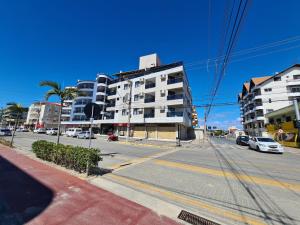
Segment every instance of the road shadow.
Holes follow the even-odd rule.
[[[102,168],[98,167],[92,167],[91,169],[90,167],[89,174],[92,175],[102,176],[108,173],[112,173],[113,169]]]
[[[13,164],[7,160],[0,156],[0,225],[15,225],[24,224],[28,222],[37,216],[47,208],[51,202],[54,197],[53,191]]]

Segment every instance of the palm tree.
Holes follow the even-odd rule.
[[[40,86],[46,86],[51,88],[53,88],[46,92],[45,96],[45,100],[48,101],[48,99],[52,96],[57,96],[60,100],[60,106],[58,122],[57,145],[58,143],[59,145],[60,135],[62,107],[65,100],[71,100],[77,97],[78,96],[78,92],[77,88],[69,88],[63,89],[59,83],[51,81],[41,81],[40,84]]]
[[[22,105],[20,104],[16,104],[18,103],[10,102],[12,103],[7,103],[8,106],[7,109],[9,112],[16,115],[16,120],[14,126],[12,137],[10,143],[11,148],[13,145],[13,141],[15,136],[16,128],[23,113],[27,111],[27,108],[22,107]]]

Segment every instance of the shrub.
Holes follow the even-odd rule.
[[[7,139],[0,138],[0,144],[7,145],[5,146],[10,146],[10,141],[6,140]]]
[[[52,142],[49,142],[44,140],[40,140],[33,143],[32,145],[32,149],[36,156],[41,159],[63,166],[67,168],[72,169],[81,173],[86,171],[87,167],[87,163],[89,163],[89,167],[98,167],[98,162],[102,160],[100,156],[100,150],[92,148],[91,149],[82,147],[59,144],[58,145]]]

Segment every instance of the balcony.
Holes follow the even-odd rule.
[[[155,102],[155,98],[153,97],[149,97],[144,99],[144,103],[148,103]]]
[[[177,112],[167,112],[167,117],[183,117],[183,112],[179,112],[181,111]]]
[[[116,95],[116,90],[114,91],[110,91],[108,92],[108,96]]]
[[[183,82],[183,78],[177,78],[173,79],[175,78],[170,79],[170,77],[167,81],[167,84],[172,84],[179,83]]]
[[[145,85],[145,89],[154,88],[156,86],[155,83],[146,83]]]
[[[172,100],[183,99],[183,94],[172,94],[174,95],[169,95],[167,96],[167,100]]]
[[[153,113],[145,113],[144,116],[144,118],[154,118],[155,114]]]

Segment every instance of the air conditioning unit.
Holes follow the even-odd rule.
[[[165,110],[165,106],[160,106],[160,110]]]
[[[166,74],[161,74],[161,79],[164,80],[166,79]]]
[[[140,78],[140,83],[144,83],[145,79],[144,78]]]
[[[142,113],[144,111],[142,110],[144,109],[140,108],[139,107],[138,112]]]
[[[165,95],[166,94],[166,90],[160,90],[161,95]]]
[[[142,92],[138,95],[140,95],[140,97],[144,97],[144,93]]]

